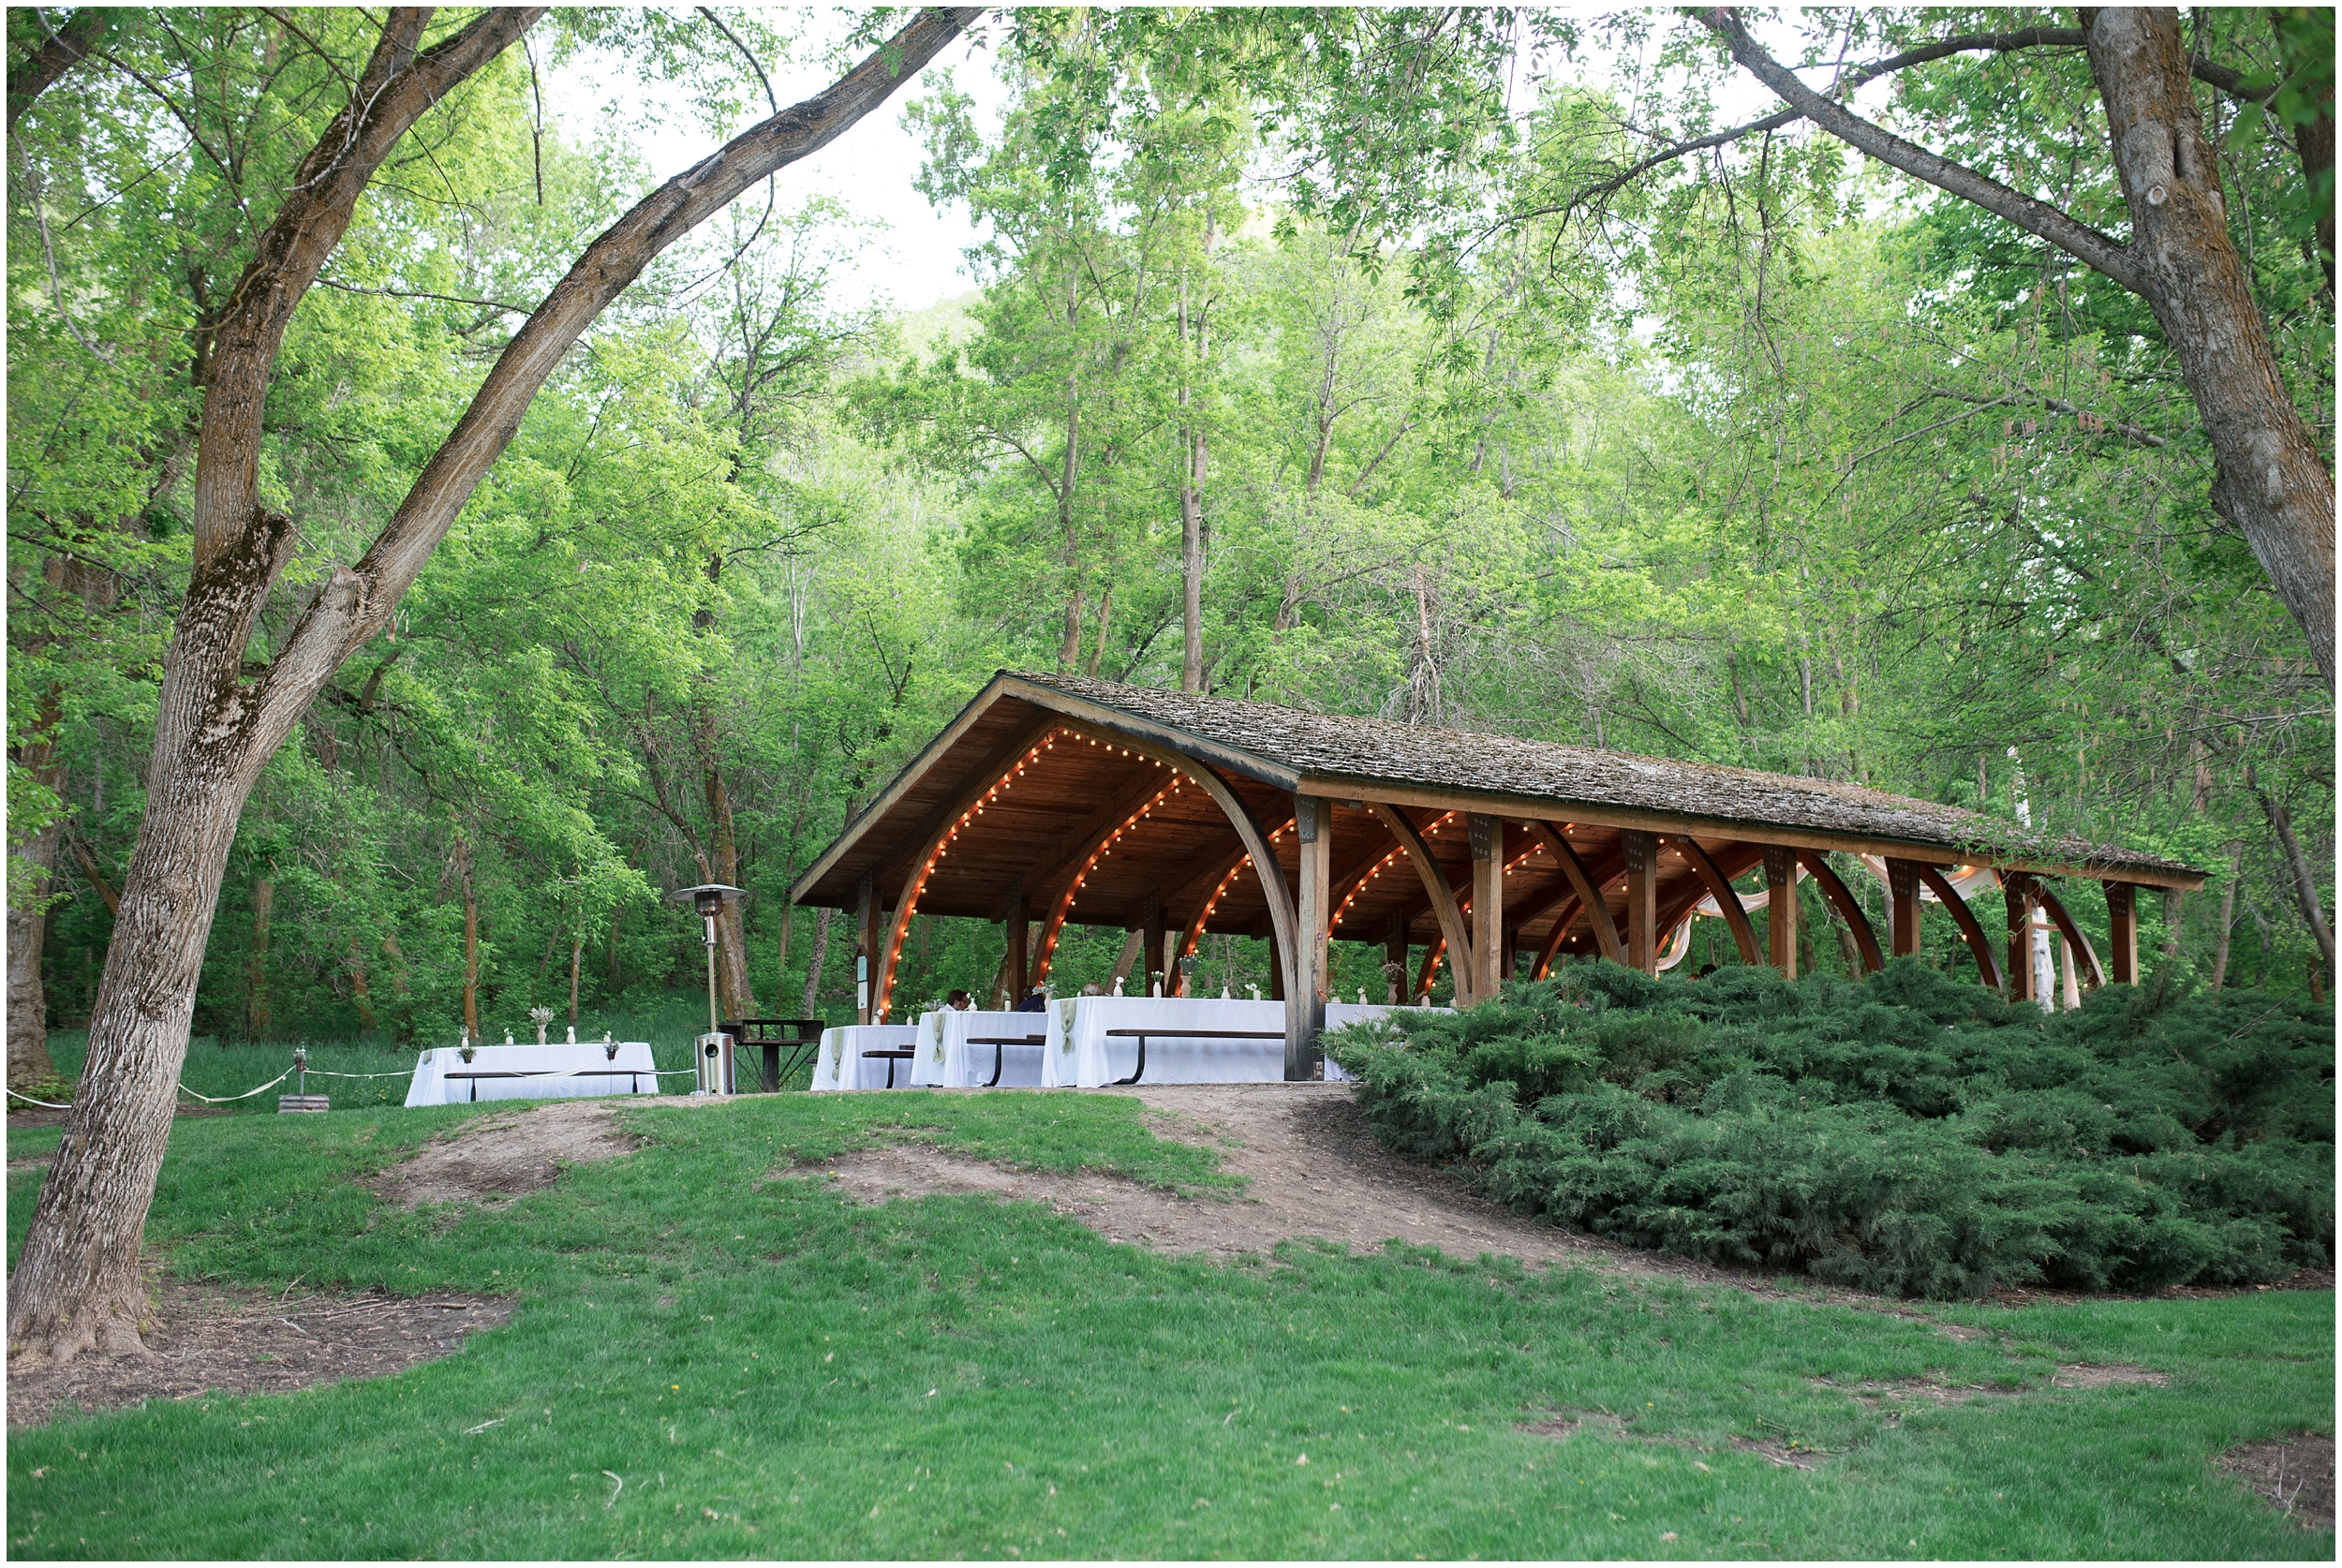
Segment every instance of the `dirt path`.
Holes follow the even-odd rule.
[[[1442,1171],[1397,1159],[1381,1148],[1347,1088],[1337,1084],[1164,1086],[1103,1091],[1138,1098],[1158,1135],[1214,1147],[1224,1168],[1248,1180],[1242,1199],[1182,1199],[1120,1177],[1018,1172],[908,1141],[854,1152],[821,1165],[846,1191],[866,1202],[932,1192],[986,1193],[1043,1202],[1114,1240],[1222,1257],[1269,1250],[1286,1240],[1315,1236],[1360,1252],[1377,1250],[1393,1238],[1468,1260],[1488,1252],[1539,1266],[1558,1262],[1626,1274],[1773,1289],[1771,1280],[1612,1244],[1520,1215],[1478,1196]],[[1801,1296],[1883,1305],[1879,1298],[1832,1292],[1798,1279],[1792,1286]]]

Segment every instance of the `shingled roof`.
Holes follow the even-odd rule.
[[[1137,722],[1134,732],[1203,743],[1201,755],[1282,789],[1348,780],[1366,788],[1406,786],[1550,802],[1559,817],[1570,807],[1614,808],[1785,829],[1883,838],[1939,848],[1961,858],[2052,862],[2116,877],[2130,871],[2161,881],[2201,881],[2205,873],[2180,862],[2066,835],[2039,834],[1974,811],[1841,782],[1505,736],[1407,725],[1400,722],[1045,673],[1002,672],[993,685],[1008,696],[1019,686],[1037,688]]]

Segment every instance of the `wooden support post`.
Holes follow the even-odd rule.
[[[1655,975],[1660,934],[1656,929],[1657,849],[1655,836],[1648,832],[1629,829],[1620,832],[1626,867],[1627,920],[1627,965]]]
[[[1407,925],[1403,915],[1395,910],[1390,916],[1385,938],[1385,971],[1388,981],[1387,1000],[1392,1006],[1412,1000],[1407,994],[1410,947]]]
[[[1796,851],[1786,846],[1765,846],[1763,851],[1765,878],[1768,893],[1768,961],[1787,980],[1797,979],[1800,904],[1797,889]]]
[[[1270,969],[1269,999],[1282,1001],[1287,998],[1287,988],[1284,982],[1285,967],[1282,946],[1272,927],[1267,938]]]
[[[1499,820],[1475,813],[1467,815],[1467,829],[1472,859],[1472,957],[1475,965],[1470,986],[1475,1000],[1491,999],[1499,995],[1505,975],[1506,955],[1503,920],[1504,823]]]
[[[1010,976],[1008,1006],[1012,1010],[1021,1003],[1031,983],[1029,946],[1029,914],[1022,880],[1018,879],[1011,882],[1005,900],[1004,922],[1006,934],[1007,968]]]
[[[1159,893],[1149,892],[1144,907],[1141,923],[1142,941],[1137,978],[1141,994],[1152,994],[1155,984],[1162,984],[1165,994],[1169,993],[1168,963],[1165,951],[1166,923]]]
[[[2028,884],[2022,876],[2004,876],[2003,882],[2007,911],[2008,943],[2007,984],[2009,1001],[2036,1001],[2032,941],[2032,901]]]
[[[1298,862],[1298,893],[1296,910],[1300,943],[1294,966],[1295,982],[1286,998],[1285,1081],[1312,1081],[1322,1073],[1322,1035],[1328,982],[1328,936],[1332,829],[1330,802],[1318,797],[1295,797]]]
[[[2138,983],[2138,936],[2135,884],[2111,880],[2103,883],[2110,919],[2110,948],[2111,979],[2113,984],[2134,984]]]
[[[856,1024],[871,1024],[879,977],[879,947],[882,938],[881,913],[874,877],[867,872],[860,880],[858,895],[855,973],[856,983]]]
[[[1890,893],[1890,956],[1917,955],[1920,953],[1920,867],[1916,862],[1890,858],[1886,861]]]

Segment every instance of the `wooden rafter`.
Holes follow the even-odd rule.
[[[1876,937],[1859,903],[1844,881],[1819,852],[1801,850],[1798,858],[1806,867],[1848,926],[1857,943],[1865,972],[1878,972],[1884,966]]]
[[[1763,957],[1751,925],[1737,894],[1707,851],[1692,837],[1670,836],[1666,841],[1682,853],[1710,895],[1716,899],[1721,913],[1732,934],[1743,963],[1754,965],[1762,964]]]

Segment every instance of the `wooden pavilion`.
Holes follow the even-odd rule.
[[[1652,971],[1667,937],[1712,899],[1746,960],[1796,973],[1801,867],[1846,923],[1868,969],[1919,948],[1922,897],[1937,900],[1956,923],[1984,982],[2015,998],[2031,997],[2034,911],[2053,922],[2093,985],[2137,978],[2136,890],[2201,887],[2203,872],[2142,853],[2013,828],[1981,814],[1852,785],[1054,675],[1001,672],[850,825],[792,887],[793,902],[857,911],[857,1019],[883,1021],[909,919],[917,911],[1004,923],[1012,994],[1043,981],[1066,922],[1143,932],[1141,979],[1157,970],[1176,995],[1178,965],[1208,930],[1269,938],[1287,1018],[1286,1077],[1315,1074],[1331,939],[1376,942],[1402,969],[1415,943],[1430,947],[1414,994],[1422,994],[1442,954],[1450,961],[1459,1006],[1493,994],[1527,951],[1539,976],[1559,954],[1595,954]],[[1884,860],[1890,920],[1884,942],[1826,855],[1836,851]],[[2046,878],[2101,883],[2112,939],[2105,966]],[[1954,887],[1987,868],[2005,896],[2005,946]],[[1763,948],[1730,880],[1761,867],[1767,891]]]

